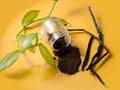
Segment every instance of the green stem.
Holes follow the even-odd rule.
[[[16,36],[16,45],[18,50],[21,50],[19,43],[19,37],[21,33],[25,30],[25,28],[24,26]]]
[[[49,12],[48,13],[48,17],[50,17],[51,13],[52,13],[57,2],[56,0],[55,0],[52,5]]]
[[[49,17],[50,17],[51,13],[52,13],[57,2],[57,0],[54,0],[54,1],[47,15],[47,16],[34,20],[32,23],[38,21],[43,20]]]

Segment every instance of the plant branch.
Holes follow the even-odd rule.
[[[52,13],[57,2],[57,0],[54,0],[54,1],[47,15],[44,17],[34,20],[32,23],[38,21],[43,20],[49,17],[50,17],[50,16]]]
[[[18,50],[21,50],[19,43],[19,37],[21,33],[25,30],[25,28],[24,26],[16,36],[16,45]]]

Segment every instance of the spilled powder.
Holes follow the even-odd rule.
[[[77,73],[79,71],[79,67],[81,63],[80,53],[79,48],[75,47],[71,45],[67,46],[69,47],[65,47],[58,51],[54,51],[54,53],[57,57],[58,55],[58,69],[63,73],[65,73],[71,75]]]

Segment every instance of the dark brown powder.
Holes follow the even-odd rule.
[[[67,46],[69,47],[65,47],[58,51],[54,51],[54,54],[59,57],[57,58],[59,59],[58,62],[58,69],[63,73],[69,74],[69,75],[77,73],[79,70],[79,66],[81,62],[80,53],[79,48],[75,47],[71,45]]]
[[[63,37],[61,37],[57,40],[55,41],[53,45],[54,49],[58,50],[62,48],[66,45],[65,39],[64,35]]]

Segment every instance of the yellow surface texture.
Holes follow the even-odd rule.
[[[0,72],[0,90],[119,90],[120,88],[120,84],[119,86],[120,80],[120,55],[119,57],[120,51],[120,39],[119,41],[120,35],[120,27],[119,23],[120,19],[120,14],[119,10],[120,6],[119,4],[119,0],[58,0],[57,4],[51,16],[55,16],[63,18],[72,24],[67,28],[83,28],[96,35],[98,35],[97,34],[88,10],[88,6],[92,6],[91,7],[98,22],[102,29],[100,30],[103,32],[104,36],[104,42],[110,51],[110,56],[107,58],[105,63],[96,69],[106,84],[108,86],[104,86],[88,71],[85,72],[81,71],[74,75],[70,76],[61,73],[61,72],[53,70],[49,65],[46,65],[37,48],[36,49],[35,53],[31,53],[30,51],[27,51],[25,55],[21,55],[21,57],[9,68],[5,70]],[[15,37],[21,28],[21,21],[25,13],[30,10],[41,10],[41,11],[38,17],[42,17],[46,15],[52,3],[52,0],[0,0],[0,59],[9,52],[16,49],[15,41]],[[84,58],[87,45],[88,41],[88,37],[86,34],[78,33],[72,34],[74,33],[70,34],[72,38],[72,44],[80,48],[81,52],[81,55],[82,59]],[[39,24],[35,25],[33,25],[28,32],[39,32]],[[95,42],[93,46],[92,54],[96,52],[95,51],[97,43]],[[42,38],[40,34],[39,36],[41,38]]]

